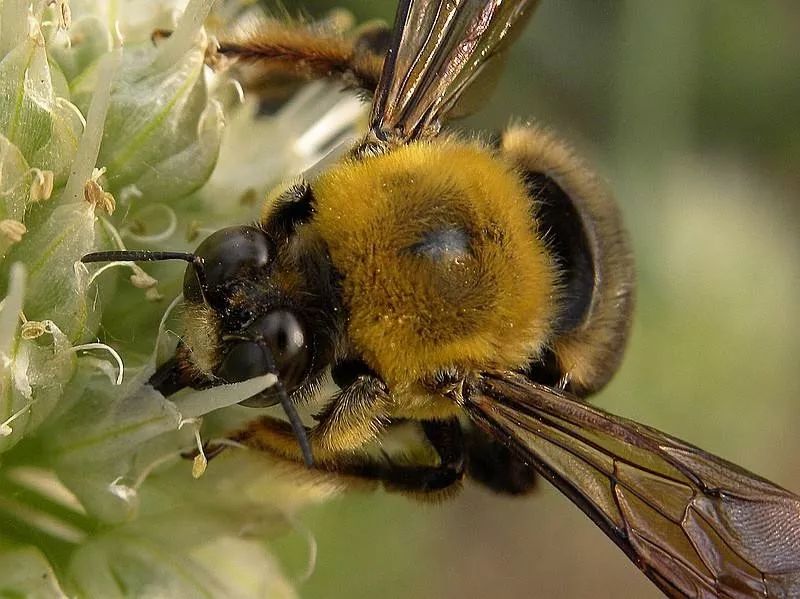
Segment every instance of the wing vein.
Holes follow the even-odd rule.
[[[531,408],[531,412],[524,412],[525,414],[542,422],[572,438],[580,440],[581,442],[612,459],[614,463],[619,462],[623,463],[664,480],[667,480],[681,486],[688,487],[687,481],[676,478],[649,468],[645,465],[628,460],[614,454],[608,449],[578,432],[558,423],[558,422],[549,418],[545,413],[530,406],[526,406]],[[612,474],[598,468],[602,472],[610,475]],[[622,481],[618,481],[624,486],[629,487]],[[535,434],[535,431],[530,430],[528,431]],[[532,414],[535,410],[536,415]]]
[[[537,4],[537,0],[404,0],[398,8],[392,41],[375,94],[370,122],[371,131],[380,139],[407,142],[438,133],[442,120],[451,113],[468,87],[483,69],[486,63],[503,45],[510,32],[523,22],[527,7]]]
[[[662,591],[671,596],[714,596],[744,597],[795,596],[800,586],[800,563],[797,558],[800,530],[800,497],[717,457],[649,427],[598,410],[553,389],[532,383],[515,373],[484,373],[466,381],[457,399],[473,422],[535,468],[581,509]]]

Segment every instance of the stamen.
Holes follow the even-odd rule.
[[[132,486],[133,490],[138,490],[145,481],[154,470],[163,464],[176,460],[181,455],[177,452],[170,452],[157,458],[145,466],[140,472]]]
[[[27,228],[22,222],[12,219],[4,219],[0,221],[0,252],[5,251],[13,245],[20,242],[25,234],[27,233]]]
[[[128,278],[133,286],[139,289],[143,289],[148,290],[154,288],[159,281],[147,273],[136,264],[132,264],[133,274]]]
[[[107,168],[103,167],[93,169],[91,177],[85,182],[83,190],[84,199],[92,206],[98,207],[110,215],[116,210],[116,200],[113,194],[104,190],[100,183],[100,179],[104,174]]]
[[[208,460],[205,454],[202,440],[200,434],[201,418],[190,417],[181,419],[178,425],[179,430],[186,424],[192,425],[194,429],[194,433],[197,449],[197,455],[193,458],[192,477],[196,479],[200,478],[204,473],[207,467]]]
[[[130,266],[132,263],[125,261],[114,261],[106,264],[93,272],[90,276],[86,284],[87,287],[91,285],[101,274],[110,269],[120,266]],[[81,264],[80,262],[75,264]]]
[[[208,461],[204,451],[202,440],[200,434],[199,427],[195,431],[195,438],[198,450],[198,455],[193,459],[192,473],[192,477],[196,479],[200,478],[204,473],[207,467]]]
[[[308,557],[305,569],[294,579],[297,584],[303,584],[309,580],[313,574],[316,568],[318,552],[318,545],[315,537],[312,531],[291,515],[287,515],[291,526],[306,539],[308,547]]]
[[[54,184],[54,173],[50,170],[43,170],[36,168],[32,168],[29,172],[33,174],[33,180],[29,189],[29,199],[31,203],[35,203],[49,199],[52,195]]]
[[[166,323],[173,310],[178,306],[183,299],[183,295],[180,294],[174,298],[164,312],[160,320],[158,328],[157,336],[152,354],[149,362],[154,368],[158,357],[159,351],[164,341],[164,336],[167,332],[166,327]]]
[[[121,235],[141,244],[156,243],[169,239],[177,230],[178,222],[177,216],[174,210],[170,207],[164,204],[152,204],[138,213],[136,217],[138,221],[145,221],[152,220],[156,217],[151,213],[162,212],[166,217],[166,225],[162,231],[148,235],[140,235],[134,232],[131,227],[127,227],[121,231]]]
[[[118,374],[115,383],[117,385],[121,385],[123,380],[123,373],[124,365],[121,357],[118,352],[108,345],[101,343],[88,343],[73,347],[69,350],[76,353],[83,350],[100,349],[108,351],[116,361],[118,366]]]
[[[29,401],[20,409],[11,415],[10,417],[0,424],[0,437],[8,437],[14,432],[10,424],[25,413],[30,410],[31,406],[38,400],[34,399]]]

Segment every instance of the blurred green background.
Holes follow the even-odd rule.
[[[800,201],[800,5],[795,1],[695,0],[594,2],[546,0],[511,53],[507,70],[486,108],[458,126],[498,131],[513,118],[537,120],[554,128],[589,160],[614,189],[630,227],[638,263],[639,297],[632,341],[621,373],[594,402],[604,408],[668,431],[800,492],[800,309]],[[441,505],[427,505],[384,494],[347,496],[305,513],[303,521],[317,538],[319,557],[314,575],[298,589],[303,597],[496,597],[659,597],[659,593],[577,509],[543,482],[536,496],[524,500],[501,498],[469,485],[459,497]],[[336,5],[349,7],[360,20],[393,17],[394,0],[337,0]],[[317,16],[331,8],[330,0],[283,0],[291,12],[301,7]]]

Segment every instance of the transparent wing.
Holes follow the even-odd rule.
[[[488,373],[464,393],[464,407],[475,424],[498,439],[547,478],[591,518],[666,595],[673,597],[800,597],[800,497],[734,465],[654,429],[609,414],[510,373]]]
[[[525,20],[539,0],[399,0],[392,41],[374,97],[370,124],[373,131],[407,140],[438,132],[440,120],[454,105],[466,88]]]

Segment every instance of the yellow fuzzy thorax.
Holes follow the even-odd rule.
[[[399,388],[427,378],[445,367],[467,370],[521,367],[547,342],[553,310],[554,269],[550,257],[532,219],[532,205],[520,176],[508,165],[477,144],[441,139],[430,142],[418,142],[396,148],[382,155],[339,163],[312,182],[316,201],[316,216],[310,225],[327,244],[334,267],[343,275],[342,287],[344,302],[349,312],[348,335],[355,349],[390,386]],[[435,257],[412,251],[433,231],[458,230],[469,240],[469,251]]]

